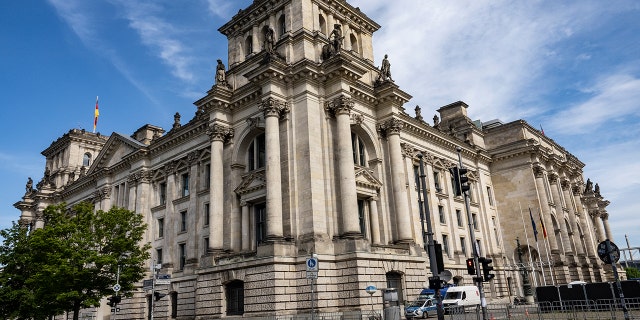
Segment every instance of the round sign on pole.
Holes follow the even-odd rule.
[[[113,289],[116,293],[117,292],[121,290],[121,286],[119,284],[115,284],[113,287]]]
[[[318,262],[317,258],[313,257],[311,258],[307,258],[306,263],[306,267],[307,271],[318,271]]]
[[[371,285],[372,286],[367,286],[365,289],[365,291],[371,295],[373,295],[377,290],[377,288],[375,286]]]
[[[608,264],[617,263],[620,257],[620,252],[618,247],[612,242],[607,239],[607,240],[600,242],[597,247],[597,253],[600,259],[604,262]],[[609,243],[609,247],[607,246],[607,242]]]

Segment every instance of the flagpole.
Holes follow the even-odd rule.
[[[95,133],[96,132],[97,122],[99,114],[98,100],[98,96],[96,96],[96,102],[94,112],[94,118],[93,129],[93,133]]]
[[[532,213],[530,205],[528,208],[530,215],[531,222],[534,232],[534,237],[538,254],[538,258],[540,265],[540,269],[542,274],[543,282],[545,286],[547,285],[546,281],[546,277],[544,273],[544,263],[541,257],[541,253],[537,236],[538,234],[537,228]]]
[[[529,257],[532,269],[534,284],[537,288],[538,286],[536,276],[535,268],[532,257],[531,252],[531,248],[528,236],[528,232],[526,230],[526,226],[525,224],[521,206],[519,202],[520,211],[523,225],[523,226],[525,233],[527,244],[527,250],[529,254]]]

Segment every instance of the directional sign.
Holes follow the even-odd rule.
[[[121,286],[119,284],[115,284],[113,287],[113,289],[116,293],[117,292],[121,290]]]
[[[151,290],[153,287],[153,279],[144,279],[143,282],[143,290]]]
[[[318,265],[318,259],[314,257],[310,258],[307,258],[306,261],[306,270],[309,271],[313,271],[317,272],[319,270]]]
[[[620,257],[620,252],[618,247],[612,242],[607,239],[607,240],[600,242],[597,247],[597,251],[598,255],[602,261],[608,264],[617,263]],[[607,242],[610,244],[608,249]]]

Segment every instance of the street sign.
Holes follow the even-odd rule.
[[[620,252],[618,247],[612,242],[607,239],[607,240],[600,242],[597,247],[597,251],[598,255],[602,261],[608,264],[617,263],[620,257]],[[607,245],[607,241],[609,243],[610,249],[608,251]]]
[[[306,278],[309,279],[317,279],[318,277],[318,271],[307,271],[306,274]]]
[[[314,257],[310,258],[307,258],[306,261],[306,269],[309,273],[309,271],[314,271],[317,273],[318,269],[319,271],[318,263],[318,259]]]
[[[378,289],[374,286],[372,285],[365,287],[365,290],[368,294],[373,295],[377,290]]]
[[[116,293],[117,292],[121,290],[121,286],[119,284],[115,284],[113,287],[113,289]]]
[[[158,285],[169,285],[171,283],[171,279],[157,279],[155,284]]]
[[[143,290],[151,290],[153,287],[153,279],[144,279],[143,282]]]

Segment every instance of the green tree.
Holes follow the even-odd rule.
[[[625,268],[627,279],[633,279],[635,278],[640,279],[640,270],[636,268],[630,267],[626,267],[628,268]]]
[[[43,216],[45,227],[34,230],[25,238],[29,253],[20,255],[21,261],[29,266],[24,283],[32,300],[27,306],[34,311],[28,316],[38,318],[42,315],[53,315],[68,311],[73,311],[73,319],[78,320],[80,308],[98,306],[103,297],[114,294],[112,287],[116,282],[117,273],[120,265],[119,283],[122,287],[120,294],[131,297],[134,284],[143,278],[145,270],[145,262],[149,257],[150,244],[141,245],[146,228],[141,215],[123,208],[113,208],[108,211],[95,211],[90,203],[81,203],[68,210],[65,204],[49,206],[44,211]],[[8,249],[8,255],[16,255],[14,251]]]

